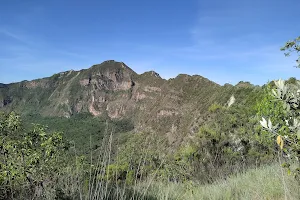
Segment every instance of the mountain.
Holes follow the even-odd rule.
[[[100,117],[112,120],[130,120],[134,125],[136,131],[154,131],[162,134],[166,134],[170,142],[175,142],[179,135],[186,134],[190,134],[196,131],[203,120],[203,116],[209,116],[208,109],[213,103],[218,103],[224,106],[233,95],[237,103],[242,102],[252,93],[256,93],[261,87],[254,86],[247,82],[241,82],[235,86],[228,84],[222,86],[198,75],[189,75],[181,74],[174,78],[167,80],[163,79],[154,71],[146,72],[142,74],[138,74],[128,67],[125,63],[111,60],[92,66],[91,68],[78,71],[69,71],[58,73],[50,77],[35,80],[9,84],[0,84],[0,111],[9,111],[14,110],[24,115],[35,114],[39,114],[42,116],[56,116],[69,118],[77,114],[84,113],[89,113],[96,117]]]

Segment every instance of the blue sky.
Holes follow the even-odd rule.
[[[82,1],[74,0],[51,0],[46,1],[34,0],[0,0],[0,82],[6,83],[32,79],[49,76],[55,73],[72,69],[77,70],[111,59],[124,62],[138,73],[153,70],[159,73],[163,77],[168,79],[176,76],[181,73],[202,75],[220,84],[228,83],[235,84],[241,80],[251,82],[255,84],[264,84],[269,80],[292,77],[298,77],[299,69],[292,67],[295,63],[293,58],[286,58],[279,49],[287,40],[292,39],[300,35],[299,21],[300,15],[299,9],[300,5],[300,0],[192,0],[186,1],[180,0],[146,0],[86,0]]]

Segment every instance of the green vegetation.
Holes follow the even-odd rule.
[[[44,117],[38,114],[34,114],[23,116],[24,123],[24,127],[29,128],[33,122],[34,123],[40,124],[48,127],[49,130],[54,131],[62,131],[64,137],[68,140],[76,143],[78,151],[84,152],[86,153],[90,151],[90,138],[92,138],[92,149],[97,149],[100,145],[102,140],[106,135],[104,134],[113,132],[116,135],[120,135],[127,132],[132,131],[134,127],[133,123],[128,119],[119,120],[113,121],[106,118],[97,118],[87,113],[82,113],[71,117],[72,118],[58,117]]]
[[[281,52],[282,51],[288,52],[284,54],[287,56],[290,56],[291,53],[296,52],[297,55],[298,53],[298,57],[299,55],[300,49],[300,37],[297,37],[296,39],[288,41],[289,42],[286,42],[285,46],[281,48]],[[300,68],[300,57],[297,58],[299,59],[296,60],[297,64],[297,66],[296,67]]]
[[[296,80],[290,79],[289,82],[291,83],[285,83],[285,81],[280,79],[280,80],[274,82],[276,86],[272,90],[272,100],[276,102],[280,110],[275,111],[273,115],[268,114],[269,119],[267,121],[263,116],[262,119],[261,124],[271,135],[276,138],[277,143],[282,154],[285,154],[286,160],[282,165],[288,169],[288,174],[292,173],[300,181],[300,143],[300,113],[299,115],[300,107],[300,82]],[[281,50],[288,51],[287,56],[292,52],[295,52],[299,54],[300,50],[299,42],[300,40],[300,36],[293,41],[289,41]],[[297,60],[298,64],[297,68],[300,67],[299,60]]]
[[[67,156],[66,151],[69,145],[65,143],[60,133],[56,132],[51,133],[47,132],[43,126],[37,125],[33,126],[32,130],[28,131],[23,130],[19,116],[12,112],[8,115],[4,114],[0,114],[0,142],[1,140],[0,149],[0,170],[0,187],[1,185],[0,195],[1,199],[4,199],[23,196],[26,191],[32,194],[34,197],[40,191],[42,194],[41,187],[54,187],[59,171],[67,164],[62,160]]]
[[[190,142],[178,149],[177,153],[168,153],[165,140],[161,136],[146,134],[137,134],[123,138],[123,142],[117,154],[112,154],[113,134],[106,134],[100,147],[96,150],[91,152],[91,160],[87,157],[79,155],[73,145],[64,140],[60,133],[47,131],[44,126],[34,125],[30,131],[25,130],[20,119],[14,112],[10,114],[1,114],[1,165],[0,194],[2,199],[133,199],[258,199],[282,199],[286,197],[290,199],[299,199],[300,193],[298,182],[291,176],[281,170],[279,164],[268,158],[263,158],[269,161],[266,165],[254,166],[242,161],[239,152],[222,146],[220,142],[231,143],[229,139],[206,127],[201,128],[198,138],[193,138],[193,143]],[[242,155],[247,159],[262,159],[264,152],[257,147],[253,146],[257,152],[255,156],[246,154]],[[214,161],[212,155],[218,156]],[[229,167],[236,166],[235,170]]]

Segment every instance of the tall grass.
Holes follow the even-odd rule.
[[[72,188],[73,194],[64,199],[94,200],[103,199],[108,200],[112,199],[129,200],[141,199],[146,200],[160,200],[179,199],[212,200],[241,199],[250,200],[255,199],[259,200],[268,199],[276,200],[285,199],[296,200],[300,199],[300,184],[292,177],[287,175],[282,169],[279,163],[275,163],[257,168],[253,169],[249,169],[245,171],[216,181],[211,184],[201,184],[201,180],[197,182],[188,181],[181,183],[168,182],[155,180],[155,174],[151,176],[146,180],[141,180],[136,176],[134,182],[131,186],[125,183],[119,184],[118,180],[110,181],[107,176],[109,170],[106,166],[111,162],[111,157],[112,133],[108,138],[103,140],[102,147],[97,154],[98,158],[96,162],[91,156],[91,165],[96,166],[89,173],[89,178],[78,177],[74,176],[77,181],[69,182],[68,188]],[[144,158],[140,158],[141,161],[139,167],[141,167]]]
[[[285,199],[285,189],[282,180],[280,164],[276,163],[271,165],[245,171],[245,172],[230,176],[226,179],[219,180],[211,184],[202,185],[194,182],[178,183],[170,183],[160,182],[151,185],[146,194],[152,195],[155,199],[164,200],[171,199],[212,200],[232,200],[237,199],[254,200],[261,200],[270,199],[274,200]],[[287,189],[287,199],[294,200],[300,199],[300,184],[292,177],[284,173],[284,178]],[[145,188],[144,183],[137,186],[141,189]]]
[[[62,174],[58,183],[57,188],[59,188],[59,193],[56,193],[56,199],[65,200],[73,199],[76,200],[113,200],[118,199],[122,200],[137,199],[156,199],[151,197],[146,193],[145,188],[141,191],[137,190],[140,182],[140,178],[136,177],[133,183],[129,185],[125,180],[121,181],[117,179],[118,175],[119,174],[115,174],[115,179],[113,180],[107,175],[110,174],[109,167],[106,167],[111,163],[112,155],[113,133],[107,135],[107,137],[103,139],[100,148],[95,151],[91,151],[90,158],[89,166],[79,165],[77,159],[76,149],[74,146],[74,152],[76,160],[73,166],[70,166],[70,168]],[[142,167],[145,158],[140,158],[140,163],[138,168]],[[51,199],[54,195],[46,197],[46,199]],[[149,181],[147,187],[150,187]],[[119,156],[115,155],[116,159]],[[132,166],[128,166],[129,169]],[[149,176],[149,180],[152,178]]]

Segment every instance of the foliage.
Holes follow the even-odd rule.
[[[142,180],[151,175],[155,173],[159,176],[164,176],[164,167],[166,154],[163,151],[165,144],[165,140],[157,135],[141,133],[137,133],[130,136],[124,144],[120,146],[118,150],[118,154],[115,158],[113,163],[108,166],[109,170],[109,179],[112,180],[126,181],[128,185],[129,184],[133,184],[136,179]]]
[[[211,120],[204,120],[206,121],[200,128],[199,132],[191,137],[187,142],[182,145],[175,156],[176,164],[181,166],[185,171],[185,178],[195,180],[200,180],[204,183],[213,181],[219,178],[224,178],[230,174],[235,173],[241,170],[246,169],[252,166],[257,166],[272,161],[274,157],[273,144],[266,136],[265,132],[257,125],[258,120],[256,116],[257,112],[262,113],[264,112],[261,101],[264,97],[264,95],[261,91],[255,98],[244,101],[244,104],[234,104],[230,107],[226,108],[222,108],[221,112],[217,110],[214,112]],[[212,107],[217,107],[213,105]]]
[[[296,177],[300,175],[300,161],[299,163],[300,155],[300,117],[299,113],[300,109],[300,81],[296,85],[292,84],[285,84],[284,80],[275,81],[276,89],[273,89],[272,92],[274,99],[282,103],[282,108],[283,114],[279,117],[280,122],[276,123],[270,118],[267,120],[264,118],[260,121],[261,125],[267,130],[275,137],[277,138],[277,142],[280,148],[285,154],[289,162],[283,166],[288,167],[290,173],[290,169]],[[292,165],[296,163],[296,166]]]
[[[300,137],[300,82],[293,78],[288,81],[288,83],[281,79],[275,82],[275,87],[272,91],[272,95],[274,99],[281,106],[277,108],[277,115],[268,115],[269,119],[267,121],[264,116],[260,122],[263,127],[275,137],[276,137],[277,143],[281,151],[286,155],[288,162],[282,165],[288,168],[288,172],[291,173],[292,172],[295,176],[299,178],[300,174],[300,143],[299,145]],[[300,36],[292,41],[288,41],[285,46],[280,49],[283,51],[287,51],[286,56],[290,56],[290,53],[295,52],[299,57],[300,47],[299,43],[300,41]],[[300,67],[300,60],[298,57],[297,61],[298,65],[295,67]],[[274,112],[274,108],[270,110]]]
[[[299,55],[300,49],[300,37],[297,37],[296,39],[288,41],[289,42],[286,42],[285,46],[281,48],[281,52],[282,51],[288,52],[284,54],[287,56],[290,56],[291,53],[296,52],[297,55],[298,53],[298,57]],[[300,66],[300,57],[299,56],[298,59],[296,60],[297,64],[297,66],[295,67],[299,68]]]
[[[225,108],[221,105],[216,103],[213,103],[208,109],[209,112],[216,112],[216,111],[224,109]]]
[[[285,117],[285,113],[283,110],[283,106],[282,102],[278,101],[274,101],[274,99],[271,93],[272,90],[275,86],[274,82],[270,82],[264,86],[263,93],[261,99],[255,106],[257,122],[262,118],[264,118],[269,117],[273,122],[278,123],[282,123],[281,119]],[[271,139],[272,136],[269,133],[269,132],[262,127],[257,125],[256,130],[256,139],[262,143],[264,143],[270,150],[274,150],[274,154],[275,152],[276,146],[274,140]]]
[[[13,112],[9,114],[1,113],[0,118],[0,165],[0,192],[1,198],[12,198],[20,192],[20,188],[24,187],[28,189],[33,196],[39,196],[43,195],[44,189],[46,187],[55,187],[54,183],[61,168],[65,163],[62,158],[65,152],[68,148],[68,144],[64,142],[62,135],[58,132],[48,133],[44,126],[34,125],[32,131],[26,131],[22,128],[19,116]]]
[[[100,145],[104,137],[112,131],[115,135],[119,135],[133,130],[134,126],[131,120],[127,119],[118,120],[115,121],[104,118],[94,117],[88,113],[82,113],[69,117],[71,118],[59,117],[44,117],[38,114],[25,115],[23,117],[24,127],[29,128],[32,123],[36,123],[41,124],[48,127],[49,130],[54,131],[62,131],[63,136],[68,140],[75,142],[76,146],[78,152],[83,153],[89,153],[90,149],[90,144],[93,150],[97,149]],[[91,144],[90,143],[90,136],[91,138]]]

